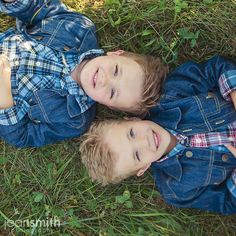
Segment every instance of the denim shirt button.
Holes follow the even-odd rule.
[[[206,99],[209,99],[214,98],[214,94],[212,92],[208,92],[208,95],[207,93]]]
[[[225,122],[225,120],[221,120],[214,123],[217,125],[219,125]]]
[[[188,151],[185,153],[186,157],[191,158],[193,155],[194,154],[190,151]]]
[[[33,122],[37,124],[41,123],[41,121],[39,120],[33,120]]]
[[[43,38],[43,36],[36,36],[36,38],[35,36],[36,40],[41,41]]]
[[[70,48],[66,46],[62,49],[65,51],[69,51],[70,49]]]
[[[228,160],[228,155],[227,154],[223,154],[222,156],[222,160],[223,162],[227,162]]]

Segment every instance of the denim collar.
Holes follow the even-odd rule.
[[[154,169],[158,169],[162,171],[166,174],[170,176],[178,181],[180,181],[182,176],[182,167],[177,156],[172,156],[174,157],[170,157],[168,160],[161,162],[153,162],[152,164],[152,168]]]
[[[163,110],[158,107],[160,106],[156,106],[150,111],[151,115],[147,115],[145,119],[151,120],[156,123],[163,127],[168,128],[172,130],[176,130],[178,129],[178,125],[181,120],[182,116],[182,113],[179,107],[171,108],[173,109]]]

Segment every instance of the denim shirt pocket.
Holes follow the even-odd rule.
[[[183,200],[188,200],[192,199],[198,195],[200,190],[210,185],[218,185],[223,182],[224,182],[227,176],[227,172],[225,168],[221,166],[214,164],[215,157],[215,153],[212,151],[201,149],[203,150],[195,151],[191,148],[191,149],[185,149],[185,150],[181,158],[185,158],[182,162],[183,173],[181,179],[177,181],[171,177],[167,179],[166,184],[168,188],[168,192],[170,192],[174,195],[176,199]],[[193,155],[192,157],[187,157],[190,150]]]
[[[227,101],[223,98],[219,92],[209,92],[206,94],[202,94],[194,97],[198,105],[200,112],[209,131],[216,130],[223,125],[228,124],[235,121],[235,117],[236,113],[233,105],[232,102]]]
[[[42,41],[46,46],[50,47],[59,51],[70,52],[76,52],[76,49],[75,44],[80,45],[80,43],[79,39],[74,37],[73,39],[70,39],[68,32],[67,33],[64,27],[66,22],[66,21],[62,19],[55,19],[52,21],[49,19],[43,19],[42,22],[41,30],[42,34]]]
[[[85,35],[84,36],[83,41],[82,39],[81,44],[79,50],[82,53],[92,49],[96,49],[98,48],[96,35],[94,33],[92,30],[88,29]]]
[[[197,184],[194,179],[193,180],[192,176],[187,176],[185,173],[179,182],[170,177],[166,180],[166,184],[167,188],[165,192],[169,194],[166,195],[167,199],[170,195],[173,198],[181,200],[189,200],[195,197],[197,194],[200,188],[200,185],[202,184]],[[197,179],[196,181],[200,181],[202,180]],[[187,181],[185,180],[188,179]]]
[[[32,97],[30,102],[31,106],[28,114],[30,119],[35,123],[42,123],[40,122],[59,124],[65,123],[70,126],[74,128],[79,129],[85,125],[86,119],[85,114],[81,113],[77,104],[78,111],[75,115],[71,116],[68,107],[68,95],[65,91],[61,90],[57,90],[41,89],[43,90],[36,91]]]
[[[43,36],[43,40],[46,45],[59,51],[62,51],[66,53],[82,53],[88,51],[88,50],[97,48],[97,40],[94,32],[90,27],[86,28],[81,26],[80,19],[74,19],[73,21],[69,18],[67,19],[53,19],[55,20],[46,19],[42,20],[42,25],[41,29]]]
[[[205,184],[208,185],[218,185],[225,181],[227,176],[227,172],[225,168],[220,166],[213,166],[210,176],[210,178],[209,178],[207,183]]]
[[[205,117],[209,117],[212,115],[219,114],[221,110],[221,106],[223,101],[222,100],[219,100],[218,96],[212,92],[207,92],[209,93],[202,94],[195,96],[194,97],[198,105],[200,111]]]

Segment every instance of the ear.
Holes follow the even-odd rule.
[[[149,167],[150,167],[151,163],[147,165],[138,171],[136,175],[138,176],[138,177],[143,175]]]
[[[123,54],[125,51],[123,50],[116,50],[118,51],[113,51],[107,52],[107,54],[108,56],[113,55],[118,55],[118,56]]]

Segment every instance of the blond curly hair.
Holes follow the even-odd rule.
[[[163,64],[160,59],[161,58],[156,58],[150,55],[146,55],[129,52],[125,52],[121,55],[130,58],[137,62],[142,68],[144,72],[144,77],[145,75],[142,93],[142,99],[139,103],[135,108],[128,111],[126,111],[136,115],[141,115],[143,116],[147,113],[150,108],[155,106],[160,97],[161,93],[161,89],[164,81],[169,70],[168,66]]]
[[[121,176],[117,175],[114,171],[115,164],[117,159],[117,155],[113,152],[105,141],[104,136],[104,132],[110,127],[114,124],[119,124],[123,120],[106,120],[102,121],[98,121],[93,123],[90,127],[87,133],[82,136],[82,142],[80,146],[80,150],[82,162],[85,166],[87,170],[89,175],[92,179],[94,181],[102,184],[103,186],[109,183],[117,183],[126,178],[130,176],[130,175]]]

